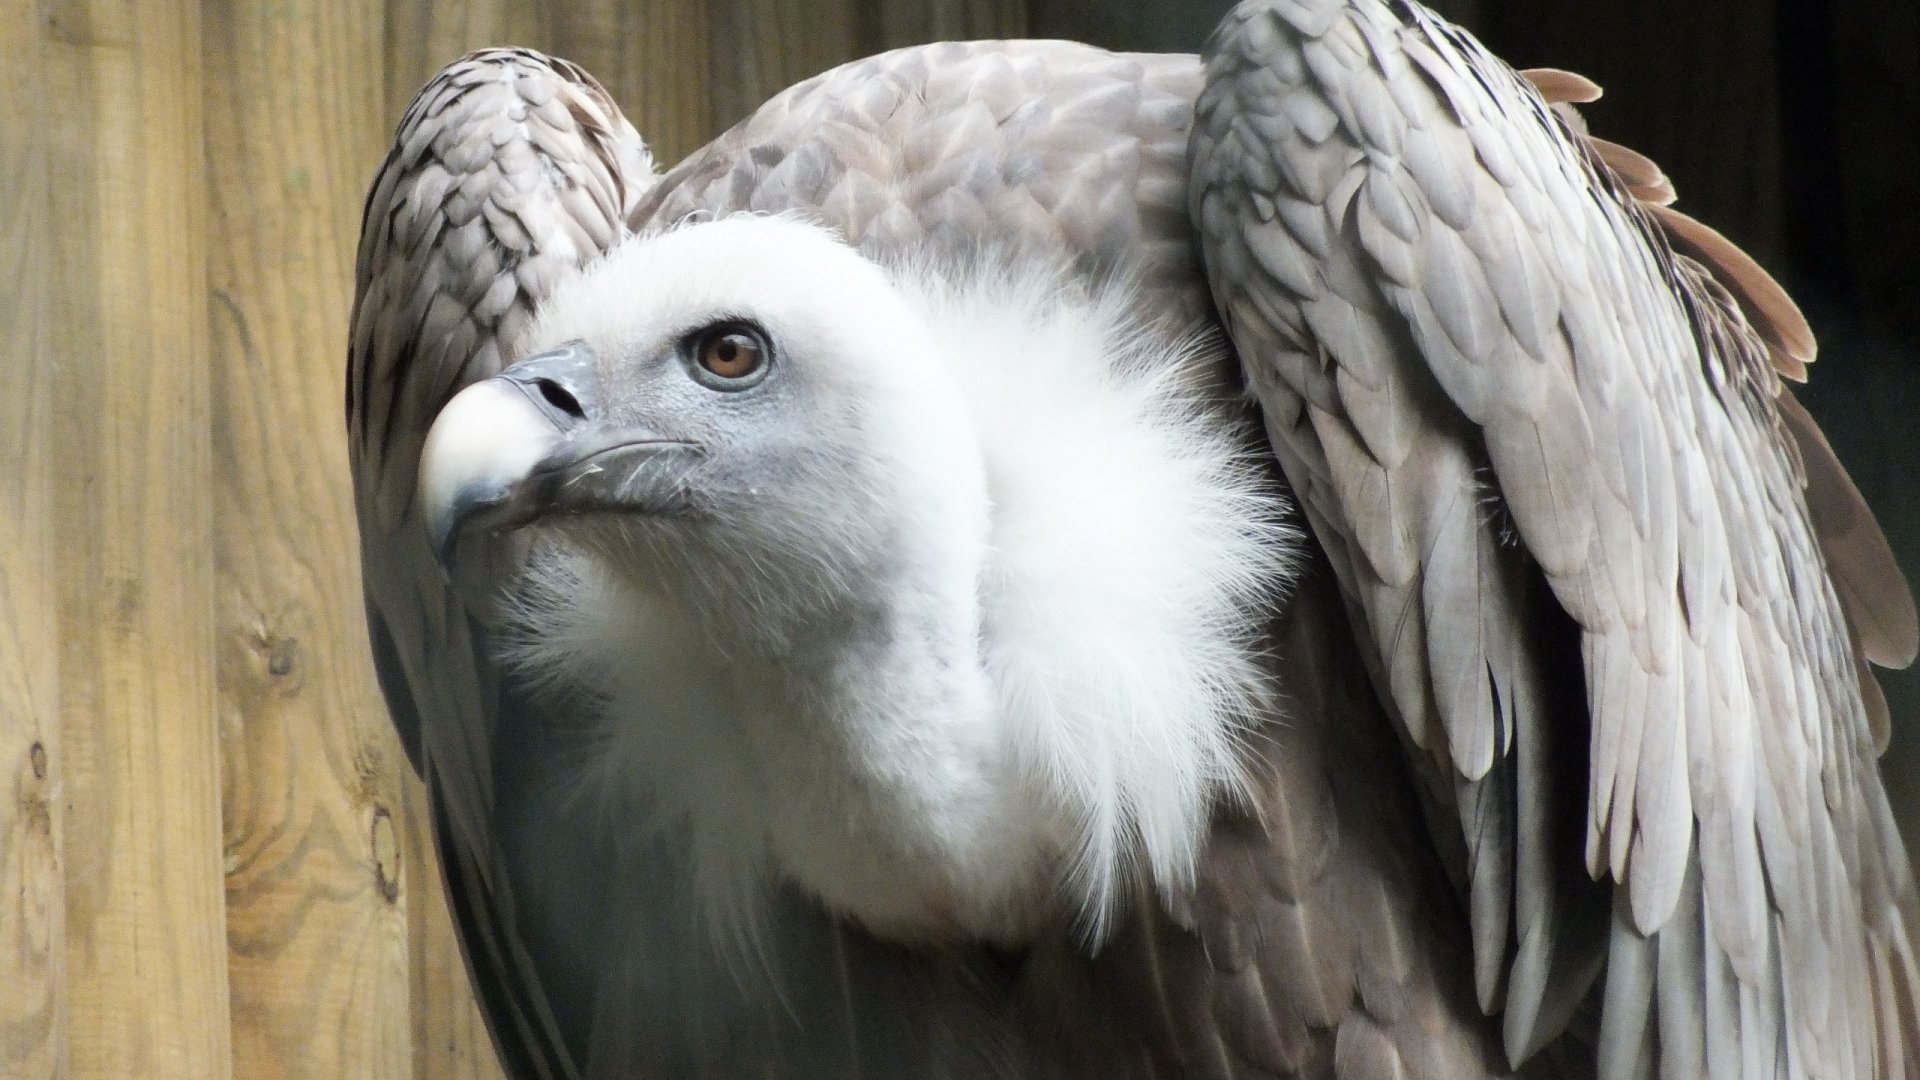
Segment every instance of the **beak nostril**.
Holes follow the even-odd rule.
[[[546,403],[576,419],[585,420],[584,410],[574,395],[558,382],[547,378],[535,379],[535,384]]]

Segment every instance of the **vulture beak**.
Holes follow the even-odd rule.
[[[698,454],[695,444],[607,421],[593,353],[577,342],[521,360],[495,376],[464,388],[441,410],[426,438],[419,465],[419,496],[432,550],[443,566],[450,565],[461,537],[475,530],[506,531],[558,514],[670,512],[685,502],[677,481]]]

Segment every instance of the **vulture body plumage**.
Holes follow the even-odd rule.
[[[1249,0],[1226,18],[1205,56],[1123,55],[1063,42],[940,43],[857,61],[795,86],[665,173],[604,91],[579,67],[522,49],[477,52],[436,75],[409,107],[365,207],[346,396],[371,641],[392,716],[427,786],[455,924],[498,1050],[514,1077],[1780,1076],[1897,1078],[1920,1073],[1919,899],[1876,766],[1890,723],[1870,668],[1914,659],[1915,608],[1871,513],[1786,385],[1813,356],[1812,335],[1785,293],[1723,237],[1679,214],[1656,166],[1586,132],[1573,108],[1599,91],[1565,71],[1512,72],[1462,32],[1405,0]]]

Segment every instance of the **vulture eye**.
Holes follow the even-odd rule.
[[[688,339],[688,352],[694,364],[694,374],[705,385],[717,390],[740,390],[758,384],[766,373],[771,351],[758,327],[740,323],[720,323],[697,332]]]

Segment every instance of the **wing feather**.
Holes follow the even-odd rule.
[[[1886,736],[1884,706],[1864,662],[1907,662],[1916,643],[1912,600],[1863,501],[1779,378],[1803,378],[1814,345],[1804,317],[1768,275],[1718,233],[1666,207],[1673,189],[1656,165],[1623,147],[1588,137],[1567,103],[1594,99],[1599,88],[1565,72],[1512,73],[1465,35],[1406,2],[1292,0],[1241,5],[1214,38],[1194,142],[1193,209],[1220,309],[1262,400],[1277,453],[1357,607],[1407,738],[1456,778],[1453,805],[1468,845],[1478,990],[1483,1007],[1504,1007],[1508,1054],[1523,1061],[1568,1021],[1567,972],[1578,995],[1602,967],[1601,1074],[1704,1072],[1711,1048],[1747,1047],[1746,1062],[1771,1060],[1755,1040],[1784,1020],[1790,1071],[1902,1076],[1904,1058],[1887,1050],[1920,1027],[1910,999],[1874,988],[1881,969],[1911,985],[1914,885],[1886,815],[1874,755]],[[1569,671],[1541,660],[1555,638],[1531,632],[1543,601],[1570,617],[1558,631],[1577,644],[1577,699],[1567,707]],[[1591,732],[1571,761],[1529,752],[1528,741],[1576,724]],[[1583,829],[1592,885],[1570,879],[1551,841]],[[1526,794],[1578,785],[1586,804],[1528,802]],[[1572,932],[1598,923],[1580,910],[1610,910],[1608,932]]]

